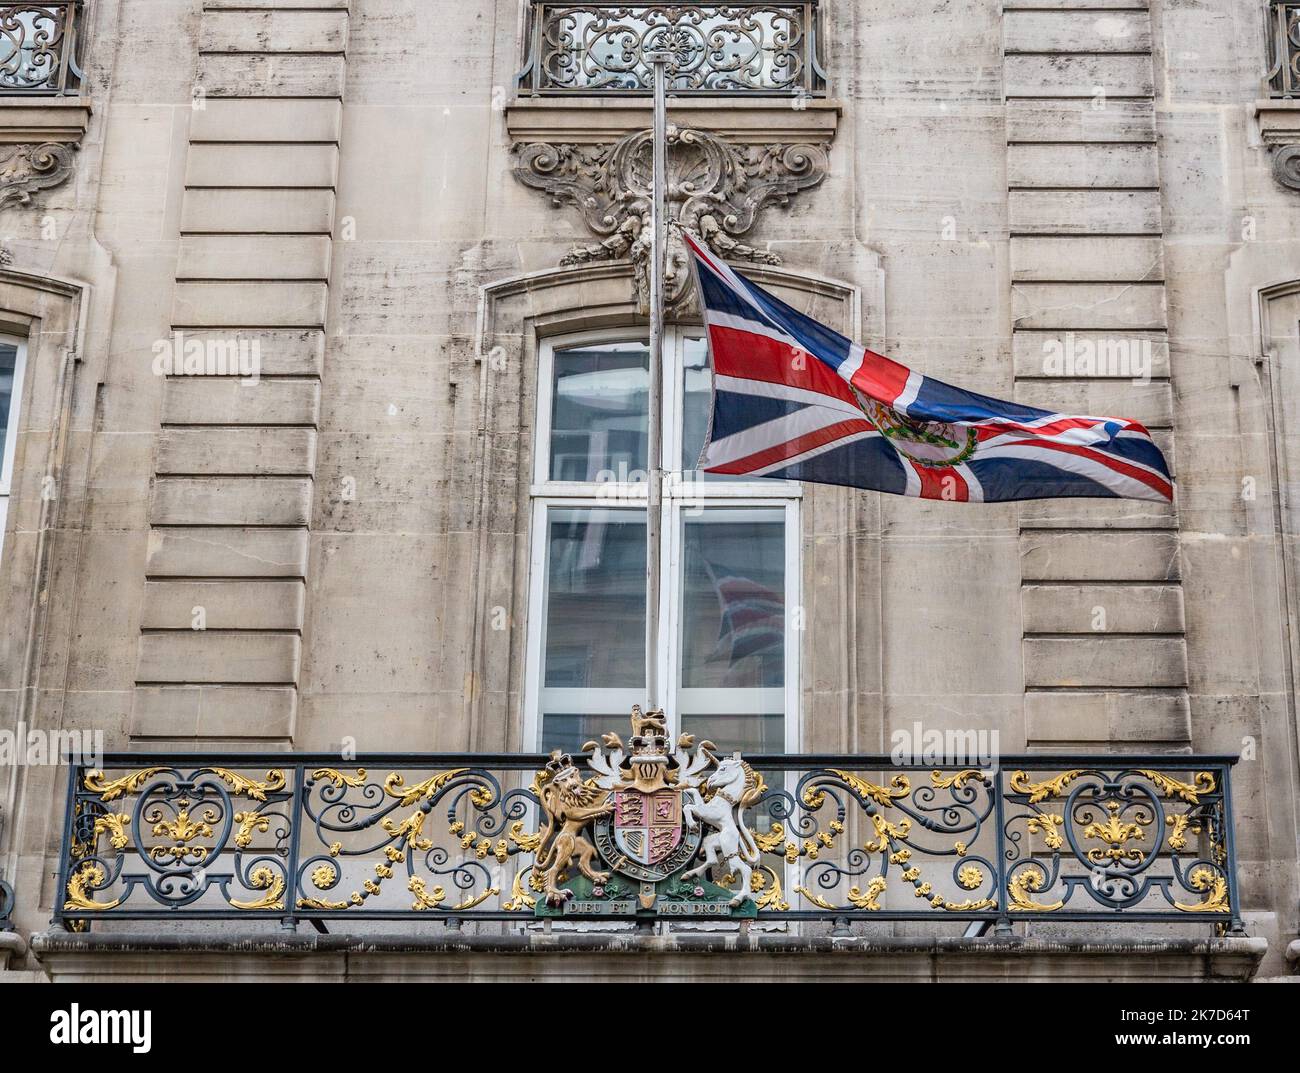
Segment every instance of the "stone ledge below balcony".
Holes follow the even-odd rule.
[[[690,933],[655,936],[632,933],[468,934],[440,931],[428,935],[384,936],[240,933],[190,935],[150,933],[88,934],[48,931],[32,936],[31,947],[38,964],[54,982],[311,981],[339,982],[420,981],[498,982],[549,979],[570,982],[695,982],[744,980],[754,982],[1249,982],[1269,948],[1264,938],[1166,939],[1065,942],[1018,939],[807,937],[768,934]]]
[[[843,107],[838,100],[806,97],[745,99],[738,97],[713,98],[671,97],[668,103],[668,121],[678,126],[709,130],[726,140],[747,144],[770,142],[799,142],[828,143],[834,139]],[[592,144],[612,141],[635,131],[649,129],[653,121],[651,100],[646,97],[540,97],[518,96],[506,106],[506,127],[513,141]]]
[[[90,99],[82,97],[24,96],[0,96],[0,144],[63,143],[79,144],[87,129],[92,111]]]

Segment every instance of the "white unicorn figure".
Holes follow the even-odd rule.
[[[722,861],[729,870],[739,876],[741,885],[729,904],[735,908],[747,899],[754,900],[751,891],[752,868],[759,862],[760,852],[744,821],[743,811],[762,796],[762,788],[757,777],[737,753],[720,761],[715,771],[703,782],[703,786],[714,791],[707,801],[697,788],[686,788],[683,795],[683,820],[690,830],[697,831],[702,823],[713,829],[703,840],[704,863],[682,874],[683,879],[697,878]]]

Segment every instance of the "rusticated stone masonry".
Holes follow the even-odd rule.
[[[1176,468],[1170,437],[1173,420],[1162,244],[1162,215],[1156,137],[1151,23],[1146,0],[1014,0],[1004,7],[1004,49],[1014,358],[1017,400],[1049,409],[1131,417],[1147,424]],[[1020,519],[1027,738],[1029,745],[1178,746],[1190,741],[1183,601],[1173,509],[1138,501],[1064,500],[1022,505]]]
[[[169,359],[149,519],[151,528],[132,732],[135,739],[290,740],[296,715],[305,588],[350,0],[204,0],[171,322],[174,334],[157,360]]]

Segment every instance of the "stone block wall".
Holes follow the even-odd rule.
[[[176,370],[166,379],[155,463],[132,738],[293,741],[302,651],[306,580],[330,274],[348,23],[348,0],[297,0],[293,3],[204,0],[198,32],[196,95],[184,161],[185,177],[171,324],[178,361],[188,361],[192,347],[209,362],[224,352],[250,361],[251,377]]]

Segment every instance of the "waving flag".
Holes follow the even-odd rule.
[[[711,425],[699,466],[709,472],[838,484],[921,498],[985,502],[1064,497],[1104,497],[1171,501],[1173,484],[1163,455],[1141,423],[1118,418],[1063,415],[966,391],[926,376],[860,346],[797,311],[722,262],[688,235],[683,236],[693,256],[712,360],[714,394]]]

